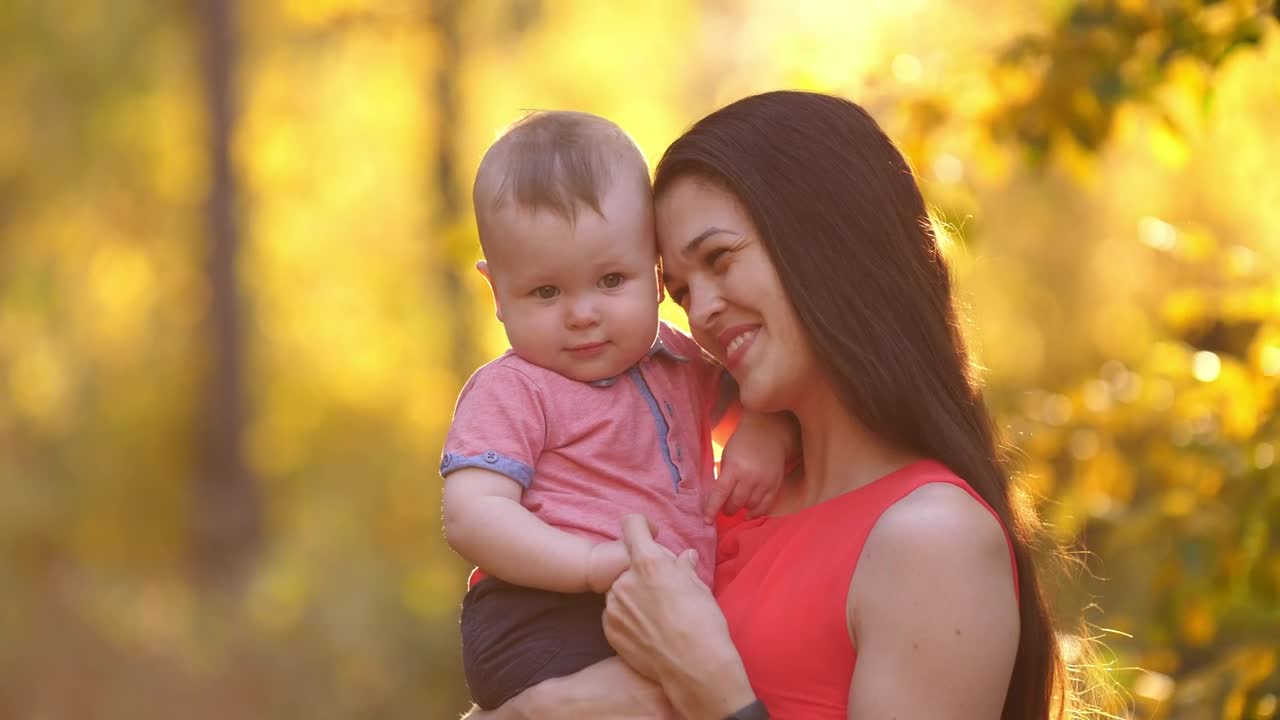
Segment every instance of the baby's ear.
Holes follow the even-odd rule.
[[[659,305],[665,300],[665,285],[660,261],[655,267],[657,292],[657,301]]]
[[[485,278],[487,286],[489,287],[494,301],[496,318],[499,322],[503,322],[501,305],[499,301],[495,286],[486,261],[482,259],[478,261],[475,266],[477,271]]]

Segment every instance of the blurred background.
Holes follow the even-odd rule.
[[[767,0],[603,3],[586,0],[187,0],[5,0],[0,22],[0,718],[452,718],[467,706],[458,653],[457,615],[467,568],[441,541],[438,459],[456,394],[471,370],[506,347],[479,277],[468,187],[493,136],[529,108],[574,108],[610,116],[633,134],[652,163],[687,125],[724,103],[761,90],[796,87],[841,93],[867,106],[907,153],[940,220],[946,224],[968,332],[1023,490],[1084,566],[1051,587],[1065,629],[1087,622],[1134,718],[1275,718],[1280,700],[1280,419],[1280,30],[1274,0],[878,0],[858,3]]]

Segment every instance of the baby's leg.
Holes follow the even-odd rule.
[[[569,675],[615,654],[605,639],[602,626],[604,595],[592,593],[568,594],[519,587],[489,576],[472,588],[464,599],[461,622],[464,670],[472,697],[479,707],[488,710],[496,708],[522,691],[545,680]]]

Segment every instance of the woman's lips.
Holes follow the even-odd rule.
[[[740,325],[729,328],[721,334],[719,339],[725,350],[725,364],[730,369],[739,364],[746,353],[753,344],[759,329],[759,325]]]

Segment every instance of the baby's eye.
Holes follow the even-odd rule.
[[[532,293],[541,299],[551,299],[555,297],[559,294],[559,289],[554,286],[546,285],[536,288]]]
[[[623,276],[619,273],[609,273],[602,277],[599,283],[602,288],[613,289],[621,285],[623,281]]]

